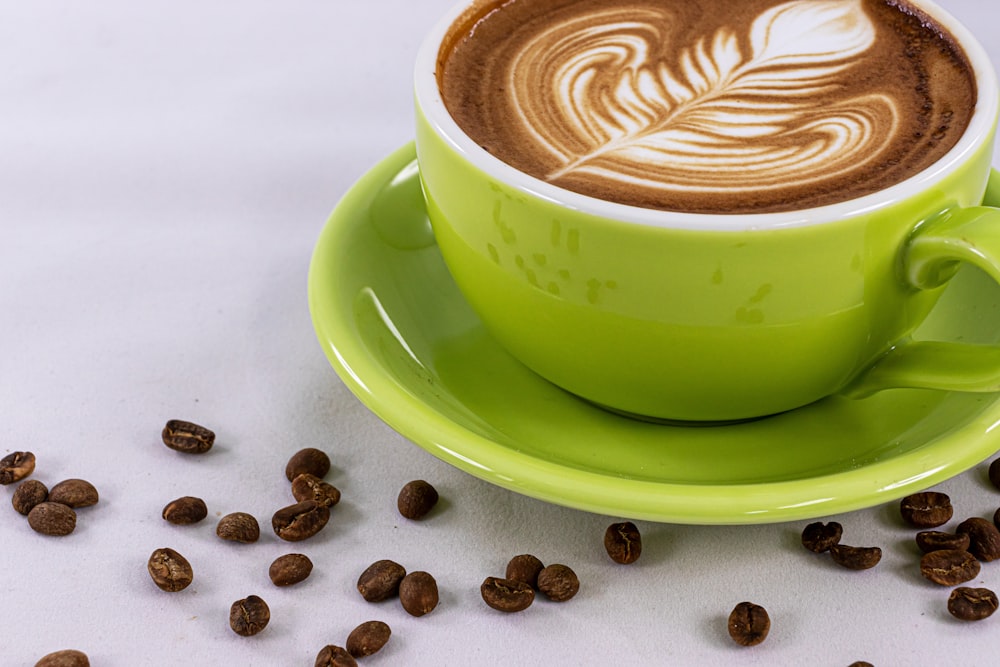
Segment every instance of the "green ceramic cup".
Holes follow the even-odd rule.
[[[418,163],[429,215],[441,253],[459,288],[489,331],[514,357],[559,387],[607,409],[645,418],[690,421],[727,421],[759,417],[794,409],[835,393],[861,397],[886,389],[904,387],[981,392],[1000,391],[1000,347],[910,340],[910,333],[924,319],[961,262],[973,264],[1000,281],[1000,210],[981,206],[990,170],[998,110],[998,85],[987,54],[966,29],[932,3],[915,0],[959,39],[974,69],[979,97],[970,125],[958,144],[933,166],[899,184],[852,201],[795,212],[743,215],[680,214],[619,205],[569,192],[515,170],[483,150],[459,129],[442,103],[435,77],[439,50],[462,7],[443,19],[421,47],[415,73]]]

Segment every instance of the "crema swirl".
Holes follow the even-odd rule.
[[[901,0],[588,0],[511,0],[484,2],[457,24],[442,49],[438,80],[445,104],[459,126],[486,150],[524,172],[579,193],[641,207],[696,212],[734,213],[794,210],[850,199],[895,184],[931,165],[952,147],[966,127],[975,104],[975,84],[963,53],[944,29]]]

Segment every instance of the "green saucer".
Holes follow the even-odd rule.
[[[443,263],[424,211],[413,145],[407,145],[387,158],[361,179],[339,203],[317,242],[309,273],[309,302],[318,339],[338,374],[359,399],[390,426],[432,454],[477,477],[528,496],[614,517],[701,524],[744,524],[814,518],[883,503],[933,485],[975,465],[1000,448],[1000,394],[966,394],[919,390],[889,390],[860,401],[834,397],[782,415],[747,423],[700,427],[647,423],[612,414],[572,396],[534,375],[495,343],[462,298]],[[993,343],[1000,341],[1000,288],[976,270],[963,267],[916,338]],[[1000,202],[1000,180],[995,172],[988,200]]]

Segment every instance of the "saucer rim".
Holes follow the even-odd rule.
[[[904,453],[847,470],[781,481],[723,484],[680,484],[622,477],[616,474],[594,472],[511,450],[508,446],[469,430],[404,389],[371,361],[353,323],[337,316],[330,295],[337,262],[328,262],[328,255],[338,247],[337,239],[359,220],[357,212],[376,190],[412,164],[417,156],[412,141],[382,159],[355,182],[331,212],[316,242],[308,271],[308,299],[315,332],[326,356],[341,380],[364,405],[391,428],[432,455],[477,478],[539,500],[604,515],[681,524],[757,524],[809,519],[870,507],[925,489],[971,468],[989,457],[1000,445],[986,437],[1000,422],[1000,394],[989,394],[992,403],[954,429]],[[807,484],[809,494],[800,491]]]

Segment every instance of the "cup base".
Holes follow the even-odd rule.
[[[734,419],[714,420],[685,420],[654,416],[631,412],[612,407],[587,399],[581,399],[588,403],[608,412],[631,419],[654,424],[683,427],[714,427],[736,425],[763,420],[784,413],[780,412],[766,415]]]

